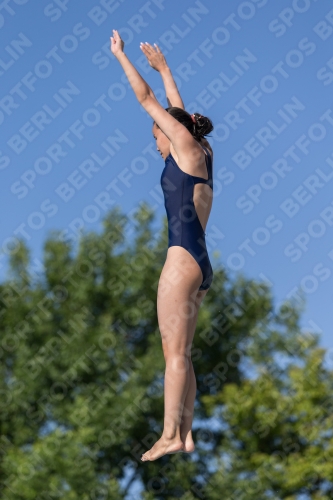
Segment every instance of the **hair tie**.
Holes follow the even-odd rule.
[[[193,114],[191,115],[190,115],[193,122],[194,123],[196,123],[196,119],[194,114]]]

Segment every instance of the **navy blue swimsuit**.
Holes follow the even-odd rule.
[[[212,161],[210,153],[207,149],[202,146],[207,153],[206,158],[206,163],[208,174],[208,179],[190,175],[182,170],[180,168],[170,153],[165,161],[165,165],[161,177],[161,185],[164,195],[165,206],[168,220],[168,248],[172,246],[180,246],[186,249],[194,258],[200,267],[203,275],[203,280],[199,290],[205,290],[209,288],[213,279],[213,270],[209,258],[206,246],[205,234],[197,214],[193,200],[194,185],[198,183],[204,183],[209,185],[213,190],[212,165]]]

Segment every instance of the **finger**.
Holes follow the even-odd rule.
[[[158,53],[161,53],[161,51],[157,44],[155,42],[154,45]]]
[[[147,49],[144,44],[142,44],[141,42],[140,47],[144,54],[148,57],[149,53],[148,53]]]
[[[145,46],[147,50],[147,51],[149,54],[153,54],[154,52],[154,51],[151,45],[147,42],[145,42]]]
[[[142,49],[144,53],[148,60],[150,60],[152,56],[152,54],[143,44],[143,49]]]
[[[149,55],[141,45],[140,47],[142,51],[146,57],[148,59],[149,59]]]
[[[156,51],[154,47],[150,44],[146,42],[147,47],[148,47],[151,54],[156,54]]]

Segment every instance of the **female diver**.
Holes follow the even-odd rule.
[[[196,392],[196,381],[191,358],[191,347],[196,325],[199,307],[211,284],[213,277],[213,272],[208,255],[205,240],[205,230],[212,205],[213,195],[212,162],[213,153],[204,136],[213,130],[211,120],[196,113],[191,115],[185,111],[183,103],[171,73],[159,48],[155,49],[147,43],[140,46],[152,67],[161,73],[170,107],[165,110],[157,101],[152,90],[129,60],[123,50],[124,44],[117,30],[113,30],[113,35],[110,39],[112,52],[121,65],[139,102],[153,119],[153,135],[156,141],[157,149],[165,161],[165,167],[162,173],[161,181],[168,221],[168,233],[169,241],[167,255],[159,280],[157,295],[157,312],[164,356],[166,364],[164,387],[164,426],[161,438],[141,457],[142,461],[153,461],[164,455],[179,452],[193,452],[195,448],[191,432]]]

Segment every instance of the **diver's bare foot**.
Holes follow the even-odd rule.
[[[194,452],[195,448],[195,446],[192,438],[188,438],[185,440],[184,447],[183,451],[187,453],[191,453]]]
[[[176,451],[168,452],[168,454],[184,452],[185,453],[190,453],[194,452],[195,448],[194,442],[193,441],[192,434],[193,433],[189,432],[186,438],[181,437],[181,439],[183,443],[183,449]]]
[[[195,446],[194,443],[189,443],[187,446],[185,445],[184,444],[183,449],[176,451],[169,451],[168,454],[181,453],[181,452],[186,453],[191,453],[195,450]]]
[[[180,452],[182,452],[184,447],[183,442],[178,438],[171,439],[167,439],[162,436],[153,446],[152,448],[142,455],[141,460],[144,461],[153,461],[157,459],[166,454],[170,454]]]
[[[184,447],[183,452],[186,453],[193,453],[193,452],[195,449],[195,447],[192,435],[192,429],[186,432],[186,430],[182,429],[181,430],[180,437],[184,444]]]
[[[192,431],[191,430],[184,435],[181,434],[181,438],[184,445],[183,450],[183,452],[190,453],[192,453],[195,449],[195,447],[192,435]]]

